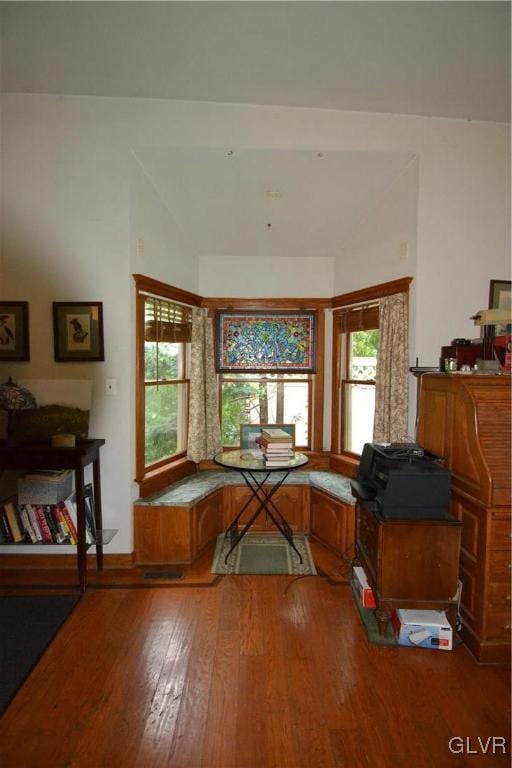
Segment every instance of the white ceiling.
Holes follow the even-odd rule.
[[[397,2],[1,2],[1,82],[3,91],[180,99],[312,107],[505,121],[510,119],[510,2]]]
[[[324,108],[508,121],[510,108],[510,8],[508,2],[464,2],[453,2],[0,2],[0,78],[3,92],[15,92],[163,98]],[[410,153],[347,153],[261,150],[243,151],[153,148],[136,150],[138,159],[195,255],[244,257],[337,256],[350,232],[367,214],[374,201],[380,200],[413,157]]]
[[[340,254],[344,240],[365,215],[373,202],[378,202],[414,157],[411,153],[363,153],[210,149],[137,149],[136,155],[194,254],[200,257],[227,256],[250,258],[313,256],[333,257]]]

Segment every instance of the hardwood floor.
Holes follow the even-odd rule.
[[[462,646],[451,652],[369,646],[347,586],[336,586],[321,577],[229,576],[208,587],[90,589],[78,605],[0,721],[0,765],[4,768],[195,768],[396,768],[510,764],[507,755],[464,756],[449,753],[448,742],[452,736],[470,737],[473,750],[478,736],[508,736],[509,672],[502,667],[480,667]]]

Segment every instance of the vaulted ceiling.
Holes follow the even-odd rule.
[[[241,258],[310,256],[315,257],[331,257],[339,253],[344,241],[361,221],[371,205],[381,200],[398,177],[415,157],[412,153],[338,152],[181,148],[136,149],[137,157],[193,253],[200,257],[230,256]]]
[[[506,2],[461,2],[0,2],[0,77],[3,92],[13,92],[197,100],[378,112],[499,121],[510,120],[510,4]],[[134,150],[138,160],[194,254],[201,256],[334,256],[374,202],[382,198],[413,158],[412,153],[356,153],[307,151],[243,150],[227,147],[216,150],[154,147]]]
[[[310,107],[503,121],[510,120],[510,2],[478,2],[452,1],[420,2],[0,2],[2,90],[16,92],[164,98]]]

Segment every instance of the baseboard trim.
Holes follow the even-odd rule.
[[[55,554],[0,554],[0,570],[33,569],[72,570],[77,568],[77,560],[76,555],[70,554],[65,554],[61,555]],[[113,569],[132,568],[135,561],[133,551],[132,553],[104,554],[103,561],[104,569]],[[95,554],[87,554],[87,568],[91,570],[96,570],[96,558]]]

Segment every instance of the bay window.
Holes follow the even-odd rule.
[[[312,390],[312,375],[303,373],[291,374],[263,373],[240,374],[226,373],[221,376],[220,385],[220,405],[223,446],[236,446],[240,443],[240,424],[268,424],[291,423],[295,424],[295,443],[297,448],[309,449],[311,443],[310,430],[310,421]]]
[[[379,314],[377,306],[364,306],[334,312],[335,358],[335,372],[337,383],[334,392],[335,404],[333,409],[337,422],[333,431],[334,437],[334,452],[361,455],[365,442],[372,442],[375,405],[375,384],[379,330]]]
[[[151,472],[170,465],[186,456],[189,388],[190,343],[191,339],[191,310],[189,306],[139,289],[137,295],[137,478],[140,483]]]

